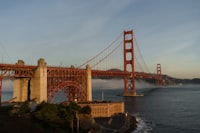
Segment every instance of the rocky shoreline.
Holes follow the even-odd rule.
[[[126,113],[119,113],[121,114],[116,114],[111,117],[105,118],[95,118],[95,122],[99,124],[101,126],[100,131],[100,133],[129,133],[133,131],[137,128],[137,122],[135,117],[130,115]]]

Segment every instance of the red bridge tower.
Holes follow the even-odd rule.
[[[132,30],[130,31],[124,31],[124,73],[127,73],[131,71],[131,76],[129,77],[125,76],[124,79],[124,96],[134,96],[136,95],[135,82],[135,78],[134,61],[134,45],[133,32]]]
[[[157,85],[163,85],[162,75],[161,68],[161,64],[157,64]]]

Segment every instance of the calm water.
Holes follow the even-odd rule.
[[[200,133],[200,102],[199,104],[200,98],[200,86],[189,86],[185,87],[181,87],[161,88],[153,89],[147,92],[146,93],[144,97],[129,98],[125,98],[126,108],[127,111],[134,114],[139,117],[141,121],[141,125],[146,129],[140,132],[143,133],[143,132],[158,133]]]
[[[138,91],[142,92],[146,95],[143,97],[128,97],[124,98],[117,95],[123,92],[119,89],[105,90],[99,90],[97,89],[93,91],[93,100],[101,100],[102,98],[105,100],[112,100],[116,101],[125,100],[125,110],[130,113],[136,116],[138,121],[139,121],[138,130],[133,133],[200,133],[200,86],[181,86],[179,87],[168,87],[164,88],[144,89]],[[3,92],[3,100],[6,100],[12,97],[12,92]],[[57,101],[63,99],[64,95],[60,94],[56,96]],[[103,98],[102,96],[103,93]]]
[[[13,92],[11,91],[4,91],[3,89],[2,96],[2,101],[6,101],[11,99],[13,96]]]

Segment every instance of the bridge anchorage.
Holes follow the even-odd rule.
[[[155,79],[158,86],[163,84],[162,80],[161,65],[157,63],[157,72],[156,74],[141,72],[137,72],[135,69],[135,60],[134,51],[135,53],[134,44],[134,38],[133,31],[132,30],[128,31],[124,31],[123,34],[123,41],[122,41],[114,47],[114,50],[109,50],[105,56],[103,52],[112,46],[109,46],[101,52],[91,59],[76,69],[74,66],[69,67],[65,67],[47,66],[47,64],[43,58],[39,59],[37,66],[29,65],[25,65],[24,61],[20,60],[15,64],[0,64],[0,101],[2,97],[2,82],[3,78],[9,78],[14,80],[13,101],[17,102],[21,102],[34,99],[39,103],[43,101],[52,102],[59,91],[63,91],[68,101],[92,101],[92,78],[109,77],[115,77],[124,79],[124,87],[123,96],[142,96],[139,94],[137,94],[135,86],[135,79]],[[119,61],[117,57],[117,63],[122,62],[124,70],[118,69],[109,69],[111,68],[103,69],[97,69],[100,63],[106,64],[104,60],[108,59],[121,45],[123,50],[119,50],[124,52],[121,56],[123,61]],[[98,57],[103,53],[104,57]],[[93,60],[98,60],[92,64]],[[85,68],[80,68],[83,66]]]
[[[91,68],[88,66],[86,66],[86,69],[77,69],[73,67],[73,66],[69,68],[63,67],[57,67],[47,66],[47,64],[44,59],[42,59],[42,58],[38,60],[38,65],[36,66],[24,65],[24,61],[20,60],[15,64],[0,64],[0,83],[2,83],[2,79],[5,78],[7,79],[10,78],[14,80],[13,97],[13,102],[21,102],[34,99],[39,103],[43,101],[50,102],[52,102],[58,91],[62,90],[68,99],[68,101],[90,101],[92,100],[91,77]],[[0,92],[2,92],[2,84],[0,84]],[[2,95],[0,95],[1,99]]]

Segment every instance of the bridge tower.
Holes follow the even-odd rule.
[[[124,31],[124,73],[127,73],[131,71],[131,76],[129,77],[125,76],[124,79],[124,96],[135,96],[136,94],[135,82],[135,78],[134,61],[134,39],[133,32],[132,30],[130,31]]]
[[[157,85],[162,85],[163,83],[162,77],[161,64],[157,64]]]

